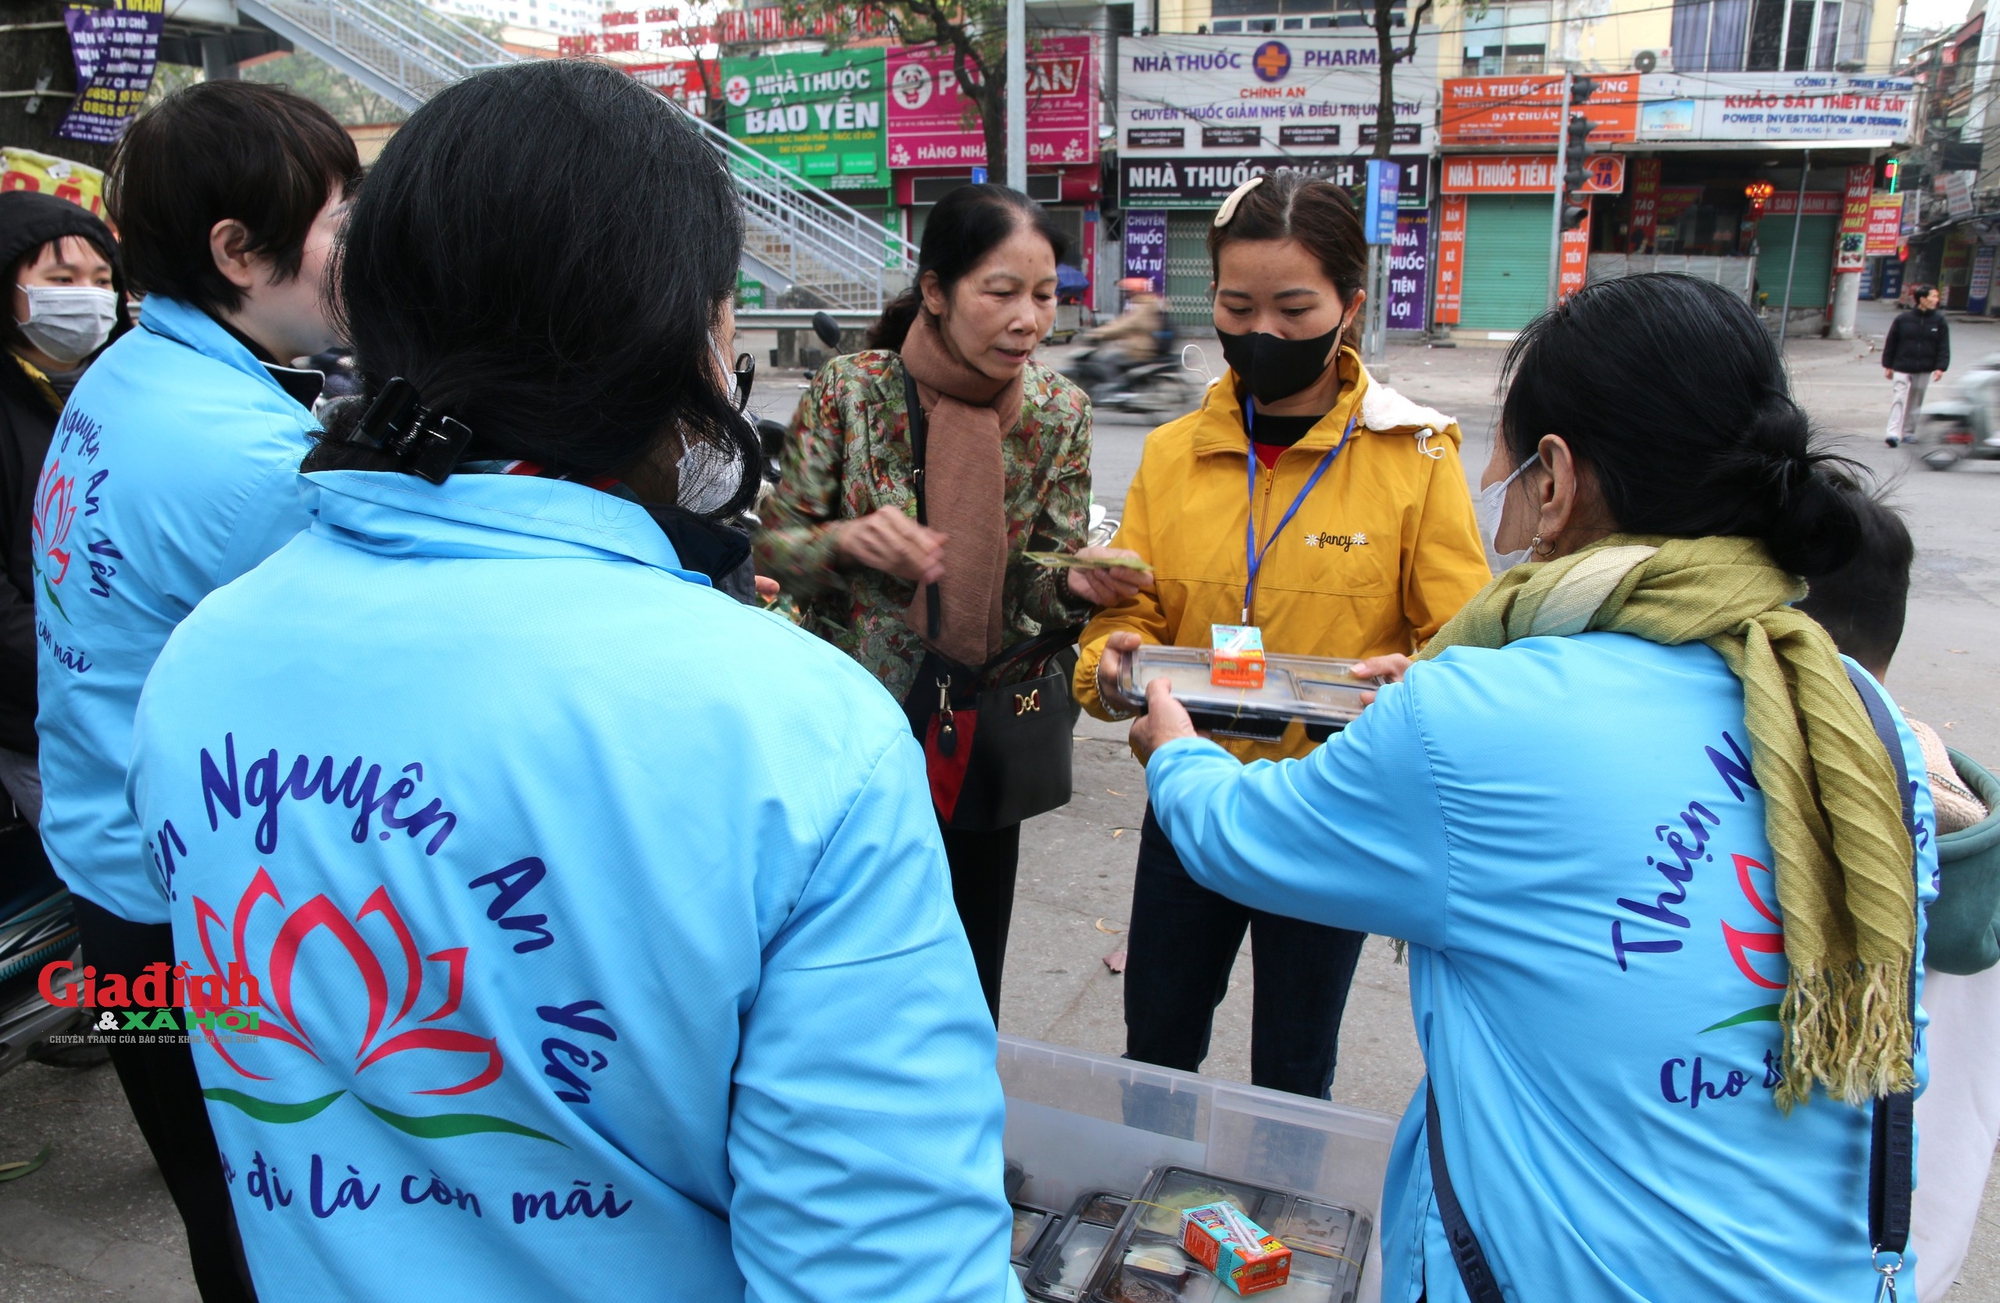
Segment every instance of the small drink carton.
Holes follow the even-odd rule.
[[[1212,647],[1210,678],[1211,686],[1259,690],[1264,686],[1266,670],[1260,627],[1252,626],[1236,626],[1213,624],[1212,629]]]
[[[1241,1297],[1284,1287],[1289,1281],[1292,1250],[1251,1221],[1231,1203],[1221,1202],[1189,1208],[1182,1212],[1182,1247]]]

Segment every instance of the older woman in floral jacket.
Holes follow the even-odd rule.
[[[871,333],[872,350],[835,359],[820,371],[805,402],[755,549],[759,573],[775,577],[798,604],[804,627],[853,655],[900,701],[911,696],[926,650],[974,667],[1045,631],[1081,625],[1096,606],[1121,600],[1149,580],[1143,572],[1045,568],[1023,557],[1026,551],[1098,552],[1084,548],[1090,497],[1090,404],[1079,388],[1029,358],[1052,321],[1056,262],[1063,240],[1033,200],[996,186],[967,186],[934,208],[923,242],[918,285],[891,306]],[[1017,824],[990,831],[942,830],[958,906],[995,1020],[1020,842]],[[924,483],[927,526],[915,522],[918,471],[910,434],[909,393],[915,388],[927,425]],[[929,624],[931,587],[938,595],[935,626]]]

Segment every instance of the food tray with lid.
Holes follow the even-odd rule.
[[[1133,699],[1144,699],[1146,685],[1156,679],[1166,678],[1176,699],[1188,710],[1198,729],[1223,736],[1268,740],[1278,739],[1293,721],[1302,723],[1310,739],[1320,742],[1358,717],[1363,708],[1363,695],[1378,690],[1380,680],[1353,676],[1354,660],[1266,653],[1264,685],[1260,688],[1215,687],[1209,679],[1212,654],[1210,649],[1146,644],[1126,655],[1119,677],[1120,690]]]
[[[1050,1303],[1076,1303],[1087,1296],[1091,1281],[1101,1275],[1104,1257],[1131,1204],[1130,1196],[1107,1190],[1093,1190],[1079,1196],[1069,1212],[1042,1233],[1034,1263],[1022,1280],[1030,1297]]]
[[[1181,1210],[1219,1202],[1228,1202],[1293,1250],[1290,1281],[1278,1289],[1259,1292],[1254,1297],[1274,1303],[1352,1303],[1358,1293],[1372,1229],[1372,1219],[1365,1211],[1331,1200],[1179,1166],[1157,1169],[1143,1186],[1101,1260],[1088,1295],[1090,1303],[1203,1303],[1234,1299],[1233,1293],[1180,1247]]]

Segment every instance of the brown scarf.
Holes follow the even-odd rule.
[[[940,584],[940,635],[929,643],[944,656],[970,666],[982,665],[1000,651],[1002,634],[1002,600],[1008,548],[1002,439],[1019,423],[1023,388],[1020,374],[1004,381],[993,379],[951,355],[930,312],[920,309],[900,352],[905,366],[916,383],[927,424],[924,494],[929,527],[944,534],[944,576]],[[920,587],[904,618],[922,638],[929,628],[926,590]]]

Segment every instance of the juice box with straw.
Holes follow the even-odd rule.
[[[1266,665],[1260,627],[1247,625],[1237,626],[1213,624],[1210,678],[1211,686],[1257,690],[1265,685]]]
[[[1182,1212],[1182,1247],[1240,1297],[1281,1288],[1289,1282],[1292,1250],[1253,1222],[1231,1203],[1221,1202],[1188,1208]]]

